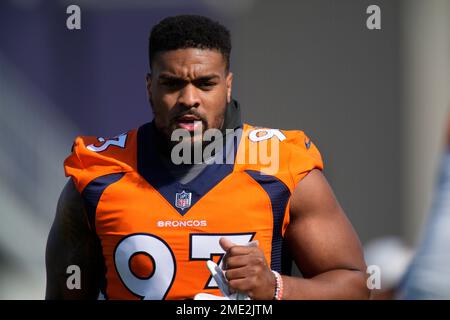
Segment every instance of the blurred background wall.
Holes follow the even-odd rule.
[[[325,160],[325,173],[363,243],[384,236],[398,236],[412,246],[416,242],[430,202],[435,173],[442,147],[449,99],[450,71],[450,1],[442,0],[375,1],[355,0],[264,1],[248,0],[218,1],[147,0],[111,1],[77,0],[3,0],[0,4],[0,299],[40,299],[44,297],[45,281],[44,251],[46,239],[53,217],[59,193],[65,181],[62,165],[76,134],[112,136],[152,119],[145,89],[145,75],[148,70],[147,43],[150,28],[165,16],[186,13],[205,14],[230,27],[233,36],[232,70],[234,74],[234,97],[241,102],[246,122],[273,127],[304,130],[318,146]],[[66,7],[71,4],[79,5],[82,13],[81,30],[70,31],[66,27]],[[374,3],[381,8],[381,30],[368,30],[366,8]]]

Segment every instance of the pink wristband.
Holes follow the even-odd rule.
[[[281,276],[277,271],[271,270],[275,277],[276,281],[276,285],[274,295],[274,299],[277,300],[282,300],[283,292],[283,280]]]

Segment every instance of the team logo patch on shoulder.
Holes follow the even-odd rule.
[[[175,207],[176,207],[183,210],[190,207],[191,205],[191,203],[192,193],[188,192],[185,192],[184,190],[180,193],[176,193],[175,203]]]

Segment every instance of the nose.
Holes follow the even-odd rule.
[[[189,83],[181,90],[180,89],[180,94],[178,98],[178,102],[179,104],[184,106],[187,108],[196,108],[200,105],[200,101],[199,96],[197,90],[193,84]]]

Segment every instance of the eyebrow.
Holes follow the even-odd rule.
[[[161,80],[170,80],[181,81],[186,82],[187,80],[185,78],[179,77],[175,75],[169,74],[164,74],[164,73],[159,76],[160,81]],[[197,81],[207,81],[212,80],[218,78],[220,78],[220,76],[216,74],[210,74],[206,75],[200,76],[192,80],[192,81],[196,82]]]

